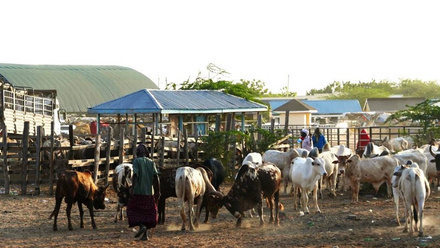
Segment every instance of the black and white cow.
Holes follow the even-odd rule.
[[[260,226],[264,225],[263,212],[263,207],[262,203],[264,198],[268,198],[271,212],[269,224],[273,222],[277,225],[279,225],[279,215],[278,211],[279,201],[279,191],[282,178],[280,169],[275,165],[271,163],[265,163],[261,166],[257,168],[252,168],[254,167],[246,162],[240,169],[238,173],[235,181],[228,194],[222,198],[222,203],[231,214],[237,218],[236,226],[240,228],[245,211],[258,206],[258,212],[260,220]],[[273,213],[275,207],[275,218]]]
[[[117,212],[116,213],[114,222],[117,222],[118,216],[121,221],[123,218],[123,207],[126,207],[130,198],[130,190],[132,185],[133,169],[133,165],[129,163],[124,163],[119,165],[115,168],[112,180],[112,184],[113,188],[117,194],[118,198]]]

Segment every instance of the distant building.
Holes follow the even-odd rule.
[[[363,112],[358,100],[317,100],[301,99],[272,98],[268,99],[261,99],[270,105],[272,117],[278,125],[284,125],[286,121],[286,112],[289,116],[288,125],[294,125],[309,126],[315,124],[336,124],[340,118],[344,117],[347,112]]]
[[[425,98],[407,97],[391,97],[389,98],[370,98],[366,99],[363,109],[364,112],[372,112],[393,113],[399,111],[408,109],[408,106],[414,106],[426,100]]]

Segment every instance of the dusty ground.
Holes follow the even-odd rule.
[[[57,233],[52,230],[53,220],[47,219],[54,207],[54,198],[47,195],[48,191],[43,189],[43,194],[39,196],[0,195],[0,238],[2,247],[148,247],[152,246],[163,247],[423,247],[440,247],[440,228],[439,224],[440,193],[435,190],[428,201],[425,210],[424,227],[425,237],[420,238],[415,235],[411,237],[402,232],[402,227],[397,227],[392,200],[382,196],[372,197],[368,192],[361,194],[359,204],[351,204],[349,192],[340,192],[336,198],[330,198],[325,190],[324,199],[319,201],[322,213],[300,216],[300,210],[293,210],[293,196],[282,196],[281,200],[285,207],[285,217],[279,227],[268,224],[260,229],[258,219],[245,219],[242,228],[235,228],[235,218],[222,207],[218,218],[200,226],[196,231],[180,231],[181,222],[175,198],[167,198],[166,223],[156,228],[153,239],[149,241],[137,241],[134,237],[137,230],[129,227],[126,221],[113,222],[116,209],[114,191],[109,190],[109,202],[105,211],[96,211],[97,230],[92,229],[88,212],[85,213],[85,228],[80,230],[78,211],[75,205],[72,213],[73,231],[68,231],[64,203],[60,212]],[[231,184],[222,187],[222,192],[227,192]],[[356,215],[354,219],[348,215]],[[265,208],[266,218],[268,212]],[[19,187],[14,185],[12,189]]]

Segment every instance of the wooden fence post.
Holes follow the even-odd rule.
[[[199,162],[198,153],[198,137],[199,139],[198,134],[198,125],[196,125],[195,141],[195,162],[197,163]]]
[[[50,141],[51,139],[50,146],[50,163],[49,184],[49,195],[53,195],[54,177],[54,123],[52,120],[51,125],[51,130]]]
[[[125,134],[125,130],[124,128],[120,128],[119,146],[118,149],[119,147],[119,164],[122,164],[124,161],[124,144]]]
[[[163,135],[161,138],[160,153],[159,152],[160,156],[160,168],[164,168],[164,152],[165,138]]]
[[[29,121],[25,121],[24,123],[23,138],[22,142],[23,146],[22,159],[22,168],[21,187],[21,195],[26,195],[27,193],[28,173],[28,153],[29,125]]]
[[[43,128],[42,126],[38,126],[37,128],[36,147],[36,166],[35,185],[35,195],[40,195],[40,186],[41,178],[40,180],[41,174],[41,148],[42,144]]]
[[[69,142],[70,146],[69,159],[73,159],[73,151],[72,147],[75,145],[73,132],[73,126],[71,123],[69,126]]]
[[[94,162],[94,170],[93,179],[96,185],[98,182],[98,176],[100,161],[100,156],[101,140],[101,136],[100,134],[96,134],[95,139],[95,145]]]
[[[179,129],[176,130],[178,130],[177,141],[177,167],[179,167],[180,157],[180,147],[181,133]],[[165,146],[165,143],[164,144]]]
[[[109,180],[108,181],[109,177],[110,163],[111,143],[111,131],[112,127],[110,125],[108,128],[107,138],[106,155],[105,173],[105,185],[107,185]]]
[[[185,165],[189,165],[189,161],[188,146],[188,139],[187,130],[186,128],[182,131],[184,131],[184,147],[185,161]]]
[[[8,153],[8,138],[7,129],[6,125],[3,125],[3,168],[5,188],[5,193],[7,196],[10,192],[10,180],[9,169],[7,151]]]

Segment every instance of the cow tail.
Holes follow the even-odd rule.
[[[54,209],[51,214],[49,218],[50,220],[55,214],[55,209]]]
[[[416,189],[415,191],[416,185],[416,174],[414,170],[412,172],[414,173],[410,173],[411,187],[411,196],[414,198],[412,199],[416,198],[416,193],[415,195]]]
[[[186,189],[185,189],[187,181],[188,181],[188,177],[185,175],[181,175],[181,180],[179,180],[180,185],[176,185],[177,188],[178,186],[181,190],[181,196],[177,195],[177,197],[181,199],[181,202],[179,202],[179,206],[180,204],[182,205],[178,207],[183,207],[185,200],[185,193]]]

